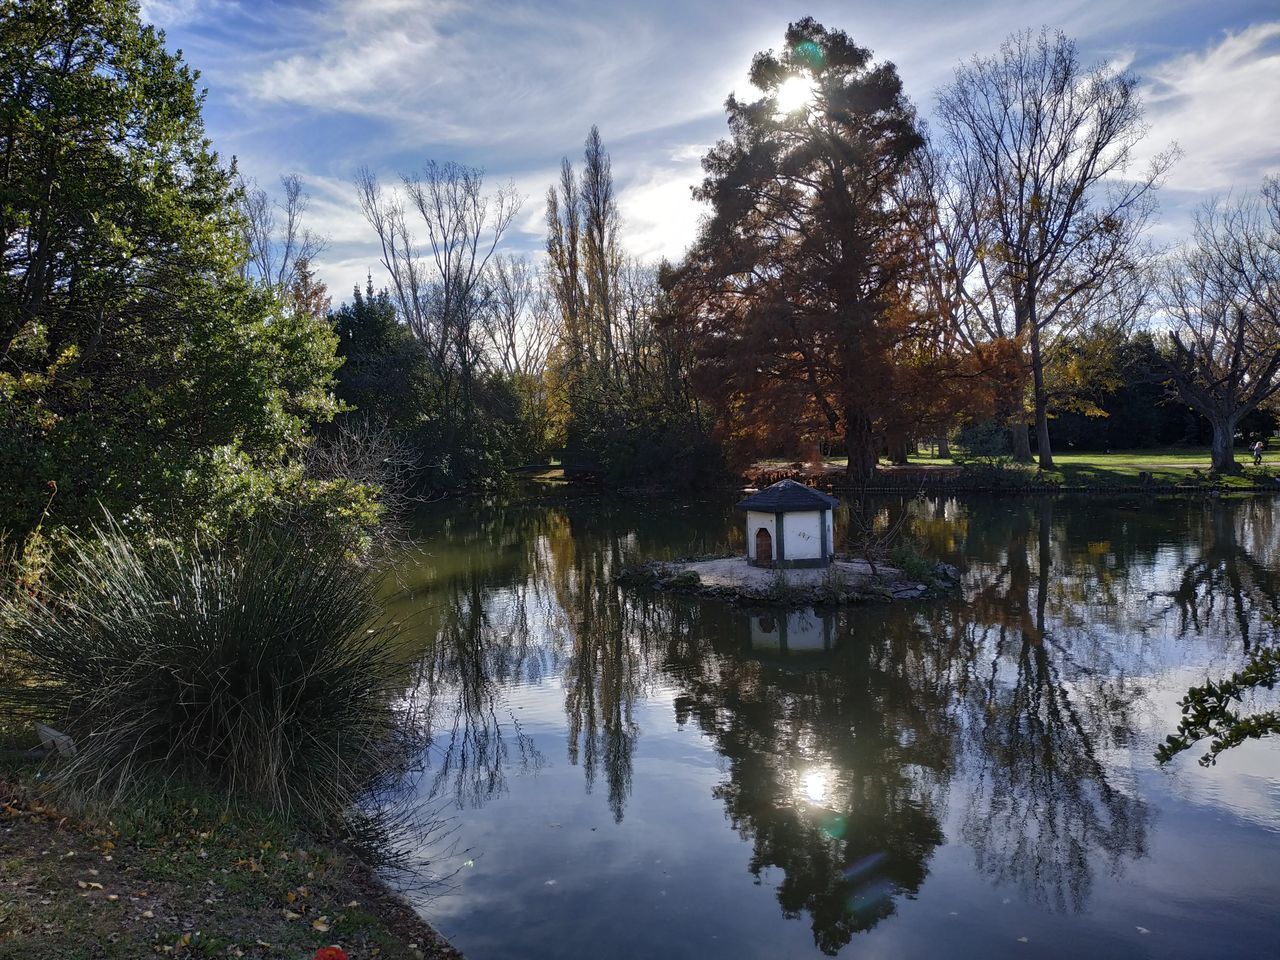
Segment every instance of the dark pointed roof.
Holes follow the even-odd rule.
[[[810,487],[789,479],[784,479],[742,500],[736,504],[737,509],[779,513],[784,512],[822,510],[834,508],[839,503],[837,499]]]

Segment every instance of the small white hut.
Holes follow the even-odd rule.
[[[834,534],[833,509],[839,502],[833,497],[791,480],[782,480],[740,501],[736,507],[746,512],[747,560],[754,566],[782,568],[817,568],[829,566],[834,555]]]

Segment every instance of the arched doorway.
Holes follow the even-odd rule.
[[[762,527],[757,530],[755,537],[755,557],[757,565],[766,566],[772,566],[773,558],[772,536],[768,529]]]

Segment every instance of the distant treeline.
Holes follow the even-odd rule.
[[[517,256],[506,248],[524,198],[470,165],[432,161],[384,186],[370,170],[351,171],[378,270],[336,310],[317,270],[326,242],[308,228],[305,183],[287,175],[273,195],[218,156],[204,131],[199,77],[126,0],[32,0],[0,7],[0,474],[0,525],[17,543],[41,523],[82,527],[104,507],[139,530],[192,530],[218,537],[257,514],[308,527],[374,528],[414,496],[501,487],[512,469],[558,457],[616,487],[706,487],[764,452],[799,456],[818,445],[849,454],[848,482],[868,482],[883,454],[900,461],[914,445],[983,430],[1005,436],[1012,458],[1052,467],[1052,447],[1111,448],[1211,442],[1214,469],[1235,471],[1234,442],[1271,429],[1270,409],[1280,380],[1280,180],[1206,203],[1181,246],[1160,252],[1146,240],[1158,192],[1178,154],[1169,148],[1140,170],[1135,158],[1147,129],[1136,77],[1109,64],[1081,65],[1072,40],[1050,30],[1013,34],[993,56],[964,61],[936,96],[936,129],[926,127],[895,70],[845,34],[808,18],[789,25],[782,46],[751,61],[752,98],[728,98],[726,137],[707,151],[693,197],[707,212],[680,262],[642,263],[627,252],[609,152],[592,126],[577,167],[567,157],[545,196],[543,252]]]

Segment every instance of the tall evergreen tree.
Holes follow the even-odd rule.
[[[165,48],[164,35],[139,22],[136,3],[125,0],[26,0],[0,5],[0,424],[0,528],[25,529],[43,506],[43,486],[55,480],[60,492],[55,508],[68,521],[96,512],[98,501],[119,511],[137,507],[157,518],[230,509],[256,485],[251,474],[276,465],[304,440],[308,425],[335,410],[327,389],[336,361],[328,323],[279,307],[274,295],[239,276],[244,250],[236,218],[233,172],[223,165],[205,137],[198,74]]]
[[[910,269],[911,247],[893,198],[923,140],[893,64],[872,62],[871,51],[808,18],[789,25],[782,54],[762,53],[754,59],[749,77],[762,96],[750,103],[731,96],[727,102],[730,136],[716,145],[702,161],[707,176],[695,194],[713,207],[687,262],[675,279],[703,354],[705,380],[721,393],[725,406],[754,405],[762,417],[789,419],[784,429],[795,430],[794,418],[807,409],[847,441],[849,479],[863,482],[874,473],[879,445],[878,422],[891,393],[893,354],[899,340],[892,313]]]

